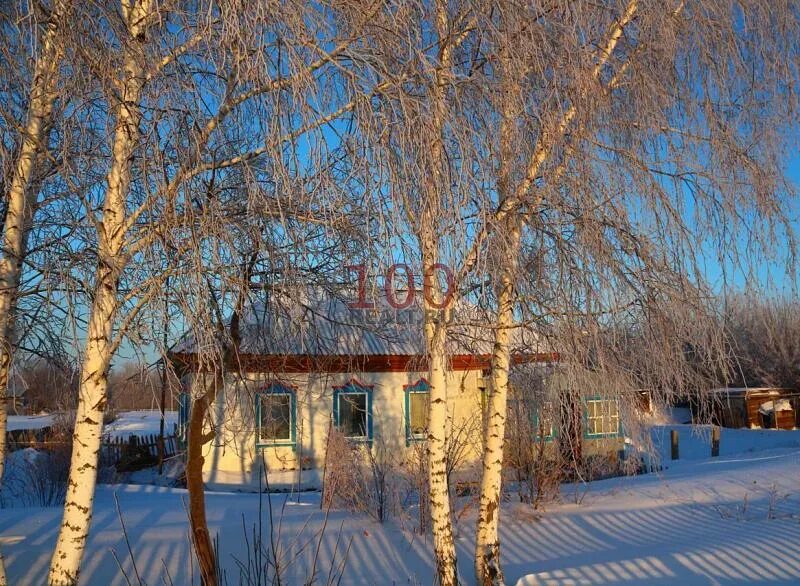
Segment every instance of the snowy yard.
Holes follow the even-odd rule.
[[[146,436],[159,434],[160,414],[159,410],[137,410],[118,413],[114,421],[105,425],[103,431],[107,437],[127,439],[130,435]],[[29,430],[36,430],[51,426],[56,422],[58,416],[53,414],[41,414],[37,415],[8,415],[8,431]],[[178,411],[165,411],[165,434],[172,434],[178,422]],[[66,414],[60,414],[69,421],[74,420],[74,415]]]
[[[563,502],[540,514],[510,501],[505,505],[503,523],[504,560],[508,583],[536,584],[541,583],[580,584],[617,583],[705,584],[765,582],[792,583],[800,582],[800,449],[776,448],[719,458],[674,462],[661,474],[604,480],[578,490],[570,484],[563,488]],[[185,491],[143,485],[99,486],[93,527],[83,568],[84,584],[126,584],[112,554],[113,549],[130,577],[135,576],[115,509],[113,494],[117,494],[142,580],[149,584],[162,584],[167,571],[176,585],[190,582]],[[433,576],[429,543],[394,524],[379,525],[369,518],[331,511],[316,564],[324,582],[332,563],[337,568],[349,546],[343,584],[430,584]],[[43,584],[60,517],[60,508],[0,509],[0,540],[12,584]],[[288,584],[304,580],[315,556],[316,539],[325,522],[317,493],[304,493],[300,498],[272,495],[275,519],[281,518],[280,531],[287,558],[297,554],[299,562],[287,566]],[[207,501],[211,531],[218,531],[222,562],[230,584],[240,583],[237,560],[246,561],[243,523],[252,544],[254,527],[259,515],[259,496],[252,494],[209,493]],[[471,579],[474,511],[463,516],[458,526],[459,567],[463,577]],[[574,503],[576,494],[583,499],[580,505]],[[262,517],[268,527],[266,505]]]
[[[158,435],[160,431],[160,412],[156,410],[139,410],[135,411],[120,412],[114,420],[103,427],[103,434],[109,437],[125,439],[132,435],[143,436]],[[165,435],[172,434],[178,422],[178,411],[165,411]]]
[[[723,457],[778,448],[800,448],[800,431],[720,428],[720,456]],[[651,434],[655,446],[657,446],[661,464],[667,466],[671,465],[670,458],[670,430],[678,430],[680,460],[698,460],[710,458],[711,449],[711,425],[662,425],[652,427]]]
[[[55,419],[53,415],[47,414],[42,414],[38,415],[9,415],[7,421],[7,431],[32,430],[38,430],[53,425]]]

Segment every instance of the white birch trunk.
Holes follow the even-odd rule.
[[[502,484],[502,465],[507,408],[508,386],[511,357],[510,341],[513,324],[514,285],[521,236],[519,224],[512,218],[505,221],[508,228],[508,261],[501,274],[498,291],[498,312],[491,367],[488,407],[479,512],[477,523],[475,562],[476,583],[485,586],[503,584],[504,580],[500,562],[499,519]]]
[[[428,294],[424,296],[424,332],[429,363],[430,402],[429,407],[429,428],[427,445],[430,510],[434,550],[438,578],[441,586],[452,586],[458,584],[456,552],[453,535],[447,468],[446,442],[449,431],[447,424],[446,353],[447,311],[434,306],[443,300],[432,269],[438,261],[438,245],[437,212],[448,184],[444,174],[445,158],[443,136],[446,107],[446,91],[451,65],[451,51],[448,40],[449,28],[446,2],[440,1],[436,5],[436,19],[437,33],[441,44],[440,63],[436,71],[432,102],[433,118],[432,122],[433,140],[431,146],[431,182],[428,187],[421,217],[420,243],[425,284]]]
[[[99,259],[95,290],[81,375],[70,471],[63,517],[57,543],[51,561],[49,580],[50,585],[74,584],[78,579],[79,571],[91,523],[104,411],[106,405],[108,369],[111,361],[113,324],[119,306],[118,281],[126,261],[124,247],[125,239],[126,201],[131,179],[131,165],[136,144],[141,113],[139,104],[144,78],[136,48],[143,34],[152,10],[152,0],[136,1],[123,2],[123,14],[128,25],[129,38],[124,46],[120,102],[114,106],[116,117],[112,148],[112,161],[104,203],[99,240]]]
[[[427,445],[428,457],[429,496],[434,550],[439,580],[442,586],[450,586],[458,583],[456,563],[456,552],[453,537],[449,490],[447,475],[446,444],[448,430],[447,421],[447,398],[446,377],[447,359],[445,343],[446,337],[446,328],[438,321],[445,318],[442,311],[429,307],[425,307],[425,337],[428,350],[430,389],[429,428]]]
[[[510,363],[510,339],[513,322],[514,282],[516,278],[521,238],[521,219],[505,214],[502,218],[506,229],[506,254],[502,255],[510,260],[502,269],[498,291],[498,313],[491,368],[489,411],[485,433],[486,442],[484,452],[480,504],[476,533],[475,568],[476,583],[484,586],[504,584],[504,580],[500,560],[499,519],[502,484],[502,468]],[[570,126],[576,114],[574,104],[564,114],[555,126],[555,131],[542,136],[528,164],[524,179],[517,187],[513,198],[506,197],[504,201],[522,201],[527,195],[536,176],[556,145]],[[518,112],[513,106],[511,97],[518,88],[516,81],[506,77],[503,81],[507,93],[503,102],[503,118],[501,128],[501,152],[499,190],[502,195],[510,193],[510,184],[512,153],[511,127]],[[630,0],[620,19],[613,24],[592,71],[592,77],[596,79],[616,47],[625,26],[634,18],[638,5],[637,0]],[[554,172],[555,181],[565,169],[563,162]],[[541,194],[530,207],[535,210],[541,198]],[[505,65],[501,50],[501,68]]]
[[[13,355],[16,302],[28,237],[37,202],[37,192],[33,185],[42,148],[46,147],[48,131],[51,123],[61,49],[57,36],[57,28],[64,11],[64,1],[54,3],[52,14],[41,39],[41,49],[35,63],[27,117],[19,153],[7,193],[8,200],[0,253],[0,485],[3,477],[7,421],[8,382]]]
[[[474,564],[476,583],[485,586],[503,584],[504,580],[500,561],[499,522],[502,482],[502,471],[510,361],[510,341],[513,322],[514,282],[516,278],[521,236],[521,224],[512,213],[501,222],[502,230],[497,239],[498,249],[497,259],[508,259],[502,266],[496,289],[498,301],[495,336],[492,358],[486,421],[484,432],[484,446],[479,513],[477,520]],[[498,68],[501,78],[501,108],[498,193],[505,200],[511,191],[512,166],[514,159],[514,129],[523,108],[518,98],[520,92],[519,82],[509,64],[510,37],[499,51]]]
[[[57,543],[51,562],[49,577],[50,584],[72,584],[76,582],[91,522],[93,502],[101,440],[103,417],[106,402],[107,374],[111,356],[109,354],[114,317],[118,302],[116,292],[118,272],[102,260],[99,265],[95,299],[88,330],[84,360],[82,366],[70,469],[63,517]]]

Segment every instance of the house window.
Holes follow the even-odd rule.
[[[487,413],[489,404],[488,378],[488,374],[484,372],[478,380],[478,385],[480,408],[484,415]]]
[[[354,380],[340,387],[334,387],[334,421],[337,428],[345,437],[355,440],[366,441],[372,441],[372,386],[364,385]]]
[[[412,385],[405,385],[406,417],[406,435],[407,441],[419,441],[427,439],[428,433],[428,424],[430,397],[430,385],[425,379],[421,379]]]
[[[555,436],[554,425],[554,412],[552,403],[546,401],[538,410],[533,411],[533,419],[534,433],[537,440],[543,439],[546,441],[552,440]]]
[[[555,411],[552,403],[548,401],[542,403],[528,397],[520,397],[518,393],[508,400],[508,413],[519,433],[530,436],[535,441],[541,440],[550,441],[556,437],[555,424]]]
[[[594,399],[586,401],[586,411],[587,437],[615,436],[620,434],[619,405],[616,400]]]
[[[257,445],[262,446],[281,446],[294,445],[296,440],[296,396],[293,389],[279,383],[274,383],[258,393],[256,399]]]

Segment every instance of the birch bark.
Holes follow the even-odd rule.
[[[7,194],[7,206],[0,253],[0,485],[3,477],[7,420],[7,395],[10,370],[13,357],[16,303],[29,232],[37,204],[38,194],[34,185],[37,164],[46,146],[55,101],[59,62],[61,58],[62,46],[58,39],[58,27],[66,9],[66,0],[54,3],[52,12],[41,39],[41,48],[35,63],[28,109],[28,116],[21,142],[19,157],[14,168]]]
[[[429,428],[427,444],[430,512],[433,533],[434,551],[439,579],[442,586],[458,584],[456,562],[456,554],[453,536],[447,469],[446,439],[449,432],[447,425],[447,400],[446,371],[447,367],[445,311],[435,308],[426,298],[425,305],[424,332],[428,352],[430,393],[429,420]],[[424,238],[423,264],[427,267],[433,267],[436,256],[430,245],[432,238]],[[434,289],[432,275],[426,277],[427,288],[431,293]]]
[[[154,8],[153,0],[129,0],[122,5],[122,12],[127,28],[128,37],[125,41],[119,101],[115,106],[115,125],[112,147],[112,159],[98,235],[98,269],[81,374],[69,478],[63,517],[57,542],[51,561],[49,580],[50,585],[74,584],[77,580],[91,522],[104,411],[107,398],[107,376],[113,351],[112,344],[113,325],[119,307],[118,282],[126,261],[124,247],[125,239],[126,202],[131,179],[133,155],[137,144],[141,114],[139,103],[145,79],[138,50]]]
[[[499,516],[502,482],[502,470],[510,363],[511,364],[510,341],[513,324],[514,284],[516,277],[521,235],[521,227],[516,217],[510,216],[505,221],[508,236],[507,249],[508,261],[501,274],[498,290],[498,311],[495,338],[491,363],[491,375],[489,387],[488,416],[485,435],[480,503],[477,525],[475,564],[476,583],[488,586],[505,583],[500,565]]]
[[[446,86],[451,66],[451,49],[448,41],[449,27],[446,1],[436,3],[436,24],[441,46],[438,66],[433,80],[432,113],[431,177],[421,215],[420,242],[424,272],[424,333],[429,362],[430,401],[429,410],[429,431],[427,443],[430,509],[437,573],[441,586],[451,586],[458,583],[456,553],[453,536],[446,458],[447,422],[446,353],[447,311],[438,306],[444,301],[433,270],[438,260],[438,247],[437,214],[447,182],[444,173],[445,155],[443,141],[444,123],[446,111]]]
[[[512,129],[520,110],[514,106],[514,96],[518,93],[519,85],[511,76],[508,60],[508,46],[499,50],[502,93],[502,109],[498,190],[502,200],[500,210],[506,210],[496,218],[504,228],[498,241],[505,243],[503,257],[508,259],[501,272],[498,288],[498,310],[489,389],[489,412],[485,432],[486,442],[484,451],[480,503],[476,532],[475,569],[476,583],[486,586],[504,584],[500,558],[499,521],[502,481],[502,468],[510,363],[510,337],[513,324],[514,284],[517,277],[518,256],[520,251],[522,219],[519,208],[525,201],[542,167],[570,127],[577,113],[576,107],[572,104],[560,118],[552,132],[544,133],[528,163],[524,178],[511,195],[511,166],[513,158]],[[624,29],[634,19],[638,6],[637,0],[631,0],[620,18],[612,26],[592,71],[592,78],[596,79],[615,49]],[[552,181],[558,181],[565,168],[563,161],[553,174]],[[532,203],[530,211],[534,211],[541,201],[541,192]]]

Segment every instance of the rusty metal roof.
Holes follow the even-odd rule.
[[[416,300],[406,308],[394,308],[381,294],[366,298],[370,308],[353,307],[357,296],[314,289],[293,288],[279,292],[272,291],[268,299],[254,303],[240,317],[241,352],[251,354],[277,355],[345,356],[394,355],[424,355],[423,311],[419,301],[421,294],[415,296]],[[449,354],[489,355],[492,351],[494,336],[490,314],[477,306],[462,301],[455,304],[447,341]],[[529,329],[515,328],[512,334],[512,351],[517,352],[542,352],[534,332]],[[173,353],[193,353],[197,351],[194,335],[187,335],[172,348]]]

